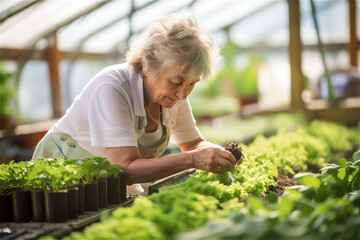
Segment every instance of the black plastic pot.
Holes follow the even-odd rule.
[[[32,220],[32,214],[31,197],[31,193],[30,191],[20,190],[16,190],[12,192],[12,199],[13,213],[14,221],[17,222],[28,222]]]
[[[83,184],[79,184],[78,187],[78,215],[80,215],[84,213],[84,205],[85,189],[85,185]]]
[[[99,179],[98,182],[98,207],[101,208],[106,208],[108,206],[107,189],[107,180],[105,179]]]
[[[67,190],[57,191],[57,192],[48,190],[50,191],[45,191],[45,201],[46,217],[46,221],[49,222],[53,223],[58,222],[66,222],[68,218],[67,194]]]
[[[111,177],[107,178],[107,188],[108,204],[120,204],[120,176],[116,176],[118,177]]]
[[[122,173],[120,173],[120,200],[122,201],[126,201],[127,197],[126,182],[126,177],[124,172]]]
[[[84,210],[87,211],[98,211],[99,207],[98,202],[98,182],[96,181],[93,182],[85,184],[85,193],[84,206]]]
[[[68,189],[67,196],[68,216],[68,219],[76,219],[78,216],[78,187],[73,187],[75,188]]]
[[[42,190],[31,190],[31,194],[32,210],[33,221],[36,222],[42,222],[46,220],[45,207],[45,202],[44,191]]]
[[[12,207],[12,199],[11,194],[3,194],[5,195],[0,195],[0,222],[9,222],[13,220]]]

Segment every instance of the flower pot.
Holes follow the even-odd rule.
[[[107,188],[108,204],[120,204],[120,176],[116,176],[118,177],[111,177],[107,178]]]
[[[66,222],[68,218],[67,195],[67,190],[58,191],[54,191],[48,190],[50,191],[45,191],[45,201],[46,217],[46,221],[49,222],[53,223],[58,222]]]
[[[32,190],[31,193],[32,211],[33,221],[36,222],[42,222],[46,220],[45,207],[45,202],[44,191],[42,190]]]
[[[8,129],[10,128],[11,124],[11,117],[7,116],[0,116],[0,128],[1,130]]]
[[[0,222],[9,222],[13,220],[12,207],[12,198],[10,194],[3,194],[5,195],[0,195]]]
[[[30,191],[20,190],[16,190],[12,192],[12,199],[13,211],[14,221],[17,222],[28,222],[32,220],[32,214],[31,197],[31,193]]]
[[[124,172],[119,174],[120,178],[120,200],[122,201],[126,201],[127,197],[126,182],[125,174]]]
[[[68,219],[76,219],[78,216],[78,187],[73,187],[75,188],[68,189],[67,194]]]
[[[107,180],[105,179],[99,179],[98,182],[98,207],[101,208],[106,208],[108,206],[107,191]]]
[[[87,211],[98,211],[98,183],[97,181],[93,181],[95,182],[87,183],[85,185],[84,210]]]
[[[249,97],[241,97],[239,98],[240,108],[242,108],[248,105],[254,104],[258,103],[258,96],[251,96]]]
[[[85,184],[79,184],[78,187],[78,215],[80,215],[84,213],[84,205],[85,189]]]

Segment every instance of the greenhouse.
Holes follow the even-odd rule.
[[[0,239],[171,239],[175,240],[192,239],[316,239],[333,240],[360,239],[360,17],[360,2],[356,0],[181,0],[0,0]]]

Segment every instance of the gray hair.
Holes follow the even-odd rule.
[[[148,29],[148,30],[139,43],[139,45],[132,48],[127,52],[126,61],[138,72],[142,72],[142,62],[143,62],[149,75],[156,76],[167,67],[179,67],[181,72],[188,76],[202,78],[208,78],[213,74],[215,62],[220,52],[209,35],[201,31],[198,25],[198,22],[195,16],[191,15],[170,14],[166,16],[155,19]]]

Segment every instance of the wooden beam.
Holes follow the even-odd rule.
[[[356,16],[356,1],[354,0],[348,0],[349,10],[349,24],[350,40],[348,48],[350,59],[350,67],[358,67],[358,50],[359,52],[357,35]]]
[[[0,48],[0,50],[2,57],[8,60],[16,61],[20,61],[31,52],[31,57],[27,60],[44,60],[44,49],[32,49],[28,48],[24,49]],[[288,45],[271,46],[263,43],[259,43],[252,46],[243,47],[239,47],[238,50],[239,52],[248,53],[264,53],[270,52],[288,51]],[[117,52],[94,53],[88,52],[81,52],[81,59],[96,60],[104,60],[112,58],[119,58],[124,56]],[[344,43],[324,43],[324,49],[328,52],[334,52],[347,50],[348,42]],[[302,45],[302,51],[318,51],[318,48],[317,44],[309,44],[307,45]],[[75,52],[65,51],[60,51],[61,59],[71,60]],[[358,41],[356,46],[360,46],[360,41]]]
[[[290,65],[291,87],[291,108],[294,110],[300,110],[304,108],[304,105],[301,97],[303,89],[303,76],[301,67],[302,51],[302,47],[300,31],[300,4],[299,0],[288,0],[289,14],[289,53]]]
[[[46,49],[46,59],[48,63],[49,71],[50,82],[50,86],[52,102],[53,118],[57,118],[61,117],[63,113],[62,108],[61,86],[60,81],[59,67],[60,59],[60,55],[57,47],[56,34],[52,34],[48,39],[48,45]]]

